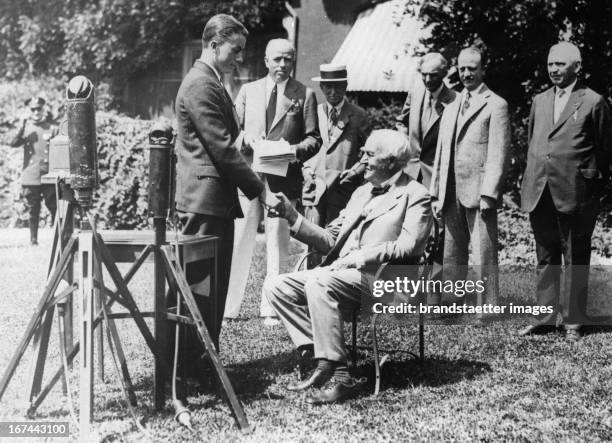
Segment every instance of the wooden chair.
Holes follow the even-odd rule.
[[[418,326],[418,353],[403,349],[383,350],[378,348],[378,327],[380,314],[373,313],[369,325],[369,331],[372,342],[371,348],[374,360],[375,378],[375,384],[374,395],[378,395],[380,391],[381,375],[381,367],[388,359],[391,353],[403,352],[413,356],[422,362],[424,358],[424,315],[419,313]],[[435,257],[440,253],[442,247],[438,221],[434,218],[433,226],[424,253],[419,260],[409,263],[399,263],[387,262],[380,265],[374,276],[374,280],[386,280],[385,273],[395,265],[412,266],[418,266],[417,280],[422,277],[427,280],[431,273]],[[357,359],[357,349],[371,350],[369,346],[363,345],[357,345],[357,326],[360,308],[356,308],[344,313],[347,318],[346,320],[351,322],[351,364],[356,367]],[[301,255],[294,267],[294,271],[302,270],[306,263],[307,259],[314,252],[308,252]],[[427,303],[427,293],[420,293],[414,300],[418,303]],[[380,357],[381,351],[385,354]]]

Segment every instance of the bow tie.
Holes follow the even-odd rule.
[[[371,190],[371,194],[374,196],[378,196],[384,194],[390,189],[390,185],[388,183],[386,186],[380,187],[373,187]]]

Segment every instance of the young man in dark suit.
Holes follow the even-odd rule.
[[[239,123],[231,99],[222,82],[222,74],[232,74],[242,60],[247,32],[241,23],[229,15],[219,14],[210,19],[205,26],[202,37],[203,49],[202,54],[183,80],[177,95],[175,109],[178,127],[176,146],[177,161],[176,206],[184,234],[203,234],[218,236],[217,290],[216,299],[217,303],[216,324],[212,322],[212,314],[209,305],[207,272],[202,264],[195,263],[186,270],[187,278],[211,335],[217,346],[227,292],[233,245],[234,219],[242,216],[237,187],[250,199],[256,198],[264,189],[264,185],[244,159],[237,147],[241,145]],[[181,347],[184,361],[190,361],[185,351],[199,349],[195,341],[186,340]]]
[[[554,307],[553,313],[540,315],[535,324],[520,331],[520,335],[541,334],[554,331],[557,314],[563,307],[563,320],[568,339],[580,338],[580,326],[587,319],[586,314],[591,238],[599,208],[599,200],[605,179],[609,174],[611,140],[610,111],[603,97],[579,82],[578,78],[581,68],[581,54],[576,46],[565,41],[551,47],[548,57],[548,70],[553,86],[535,97],[531,109],[528,132],[528,158],[521,189],[522,210],[528,212],[535,238],[538,263],[537,297],[539,305]],[[565,282],[565,297],[560,301],[562,256],[566,268],[563,275]]]

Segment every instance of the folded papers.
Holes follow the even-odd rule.
[[[295,154],[294,150],[287,141],[282,139],[277,141],[263,140],[257,141],[253,147],[254,155],[252,169],[257,172],[286,177],[289,163],[295,160]]]

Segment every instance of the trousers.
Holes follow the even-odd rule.
[[[241,306],[245,295],[247,282],[250,272],[256,240],[257,228],[262,215],[264,216],[266,243],[266,277],[280,274],[287,271],[290,239],[289,226],[286,220],[276,217],[268,217],[259,199],[250,200],[240,192],[239,197],[242,210],[244,214],[244,218],[236,220],[235,228],[233,254],[229,282],[227,302],[225,309],[224,317],[235,318],[239,315]],[[260,316],[275,316],[274,311],[262,293],[260,304]],[[267,204],[274,205],[276,200],[271,194],[267,183],[264,179],[265,189],[261,198],[265,200]]]
[[[262,290],[279,317],[283,322],[295,346],[314,345],[314,357],[318,359],[326,359],[339,362],[347,362],[347,352],[343,329],[343,311],[359,307],[362,296],[370,290],[367,281],[358,269],[329,270],[329,267],[320,267],[314,269],[267,277]]]

